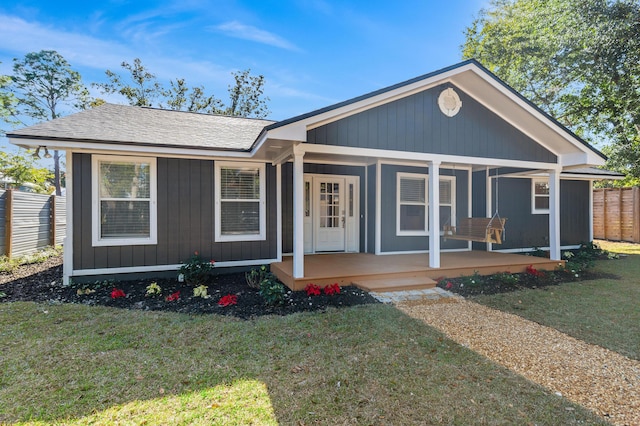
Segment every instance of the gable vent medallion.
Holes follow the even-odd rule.
[[[460,110],[462,106],[462,102],[459,96],[455,90],[451,88],[448,88],[441,92],[438,98],[438,104],[442,113],[449,117],[455,116]]]

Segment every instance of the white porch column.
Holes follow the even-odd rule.
[[[440,268],[440,235],[439,231],[440,217],[439,198],[440,200],[439,189],[439,167],[441,163],[438,161],[432,161],[428,163],[429,170],[428,195],[428,210],[429,218],[428,222],[429,230],[429,267],[434,268]]]
[[[73,270],[73,188],[73,151],[67,150],[65,154],[66,158],[66,172],[65,176],[66,200],[66,230],[65,237],[63,241],[63,284],[68,286]]]
[[[560,239],[560,170],[549,170],[549,235],[550,257],[551,260],[561,260]]]
[[[304,152],[294,148],[293,153],[293,278],[304,278],[304,184],[304,162],[303,160]]]

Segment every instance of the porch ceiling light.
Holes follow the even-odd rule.
[[[52,157],[52,156],[49,152],[47,147],[44,147],[45,151],[44,158],[48,159]]]
[[[448,117],[452,117],[456,115],[460,110],[462,106],[462,102],[459,96],[456,91],[452,88],[448,88],[441,92],[438,98],[438,104],[442,113]]]
[[[33,155],[33,158],[39,159],[41,158],[39,154],[40,150],[41,147],[37,147]]]

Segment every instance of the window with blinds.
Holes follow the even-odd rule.
[[[427,222],[427,179],[426,175],[409,174],[398,174],[397,235],[426,235],[428,227]]]
[[[94,245],[113,245],[156,244],[156,236],[155,171],[155,159],[134,157],[94,156],[92,163],[94,186],[93,220],[94,224],[93,241]]]
[[[396,235],[400,236],[423,235],[428,235],[428,175],[405,173],[398,173],[397,194],[397,226]],[[447,222],[455,225],[455,176],[441,176],[439,184],[440,200],[440,228]]]
[[[264,164],[252,164],[216,162],[216,241],[243,241],[264,239],[265,234],[264,187]]]

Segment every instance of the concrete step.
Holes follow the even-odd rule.
[[[374,292],[386,292],[414,290],[433,288],[436,286],[437,282],[432,279],[425,276],[413,276],[411,277],[397,277],[361,279],[355,280],[351,283],[357,287],[364,290]]]

